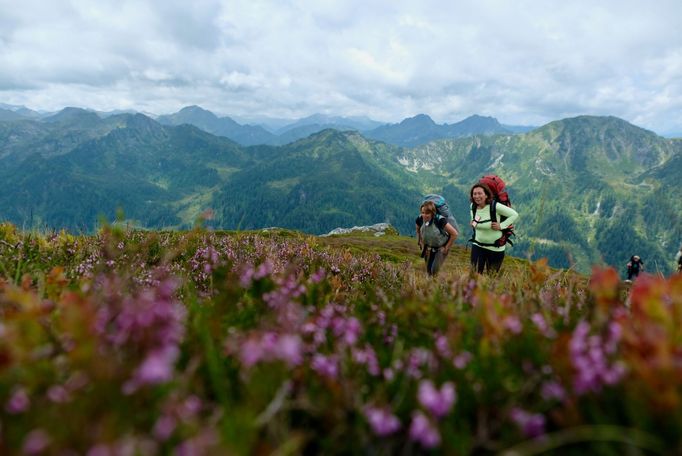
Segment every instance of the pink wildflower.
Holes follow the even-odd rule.
[[[64,386],[60,385],[53,385],[48,389],[47,396],[49,400],[55,403],[65,403],[70,401],[71,397],[68,391]]]
[[[452,382],[447,382],[442,385],[439,391],[430,380],[424,380],[420,382],[418,390],[418,397],[419,403],[432,413],[436,417],[440,418],[448,414],[455,402],[456,396],[455,387]]]
[[[196,416],[202,409],[202,402],[200,398],[195,395],[191,395],[185,399],[178,410],[178,414],[181,420],[185,421],[189,421],[192,417]]]
[[[173,375],[174,364],[179,355],[179,349],[174,346],[168,346],[163,349],[151,351],[143,361],[136,371],[132,379],[123,385],[123,390],[125,394],[130,394],[136,391],[140,386],[157,384],[169,381]]]
[[[38,454],[46,450],[51,440],[49,435],[42,429],[35,429],[28,433],[28,434],[24,440],[23,451],[25,454],[32,455]]]
[[[556,337],[556,333],[553,328],[548,325],[545,318],[544,318],[543,314],[539,313],[535,313],[531,316],[531,320],[535,325],[541,334],[548,338],[552,338]]]
[[[427,449],[434,448],[440,445],[441,441],[441,437],[438,430],[423,413],[418,411],[414,413],[409,431],[409,435],[410,439],[419,443]]]
[[[438,353],[444,358],[448,358],[452,355],[447,338],[444,335],[440,334],[435,337],[435,346]]]
[[[541,394],[544,400],[556,400],[561,401],[565,399],[566,393],[562,385],[555,381],[550,381],[543,384],[541,388]]]
[[[177,420],[171,416],[163,415],[157,419],[152,432],[154,436],[161,441],[166,441],[171,437],[177,426]]]
[[[620,362],[609,363],[608,355],[613,354],[617,349],[620,333],[620,326],[616,323],[609,326],[608,340],[604,341],[600,335],[590,335],[590,325],[583,320],[576,327],[569,343],[569,347],[572,363],[576,371],[574,382],[574,389],[578,394],[600,391],[603,385],[612,385],[618,383],[626,372],[625,365]]]
[[[262,347],[260,340],[254,338],[250,338],[244,342],[241,346],[240,353],[239,353],[242,364],[246,367],[250,367],[258,363],[266,355]]]
[[[514,334],[519,334],[522,332],[523,328],[521,321],[518,316],[510,315],[505,318],[503,322],[504,326],[511,332]]]
[[[311,365],[312,369],[320,374],[333,379],[337,377],[339,371],[338,360],[333,356],[327,356],[320,354],[315,354],[312,360]]]
[[[30,406],[30,400],[25,388],[19,386],[12,394],[10,398],[5,407],[6,411],[10,414],[19,414],[24,412],[28,410]]]
[[[460,353],[453,359],[453,365],[458,369],[464,369],[469,363],[473,358],[473,356],[470,352],[466,351],[464,351]]]
[[[389,435],[397,431],[401,426],[399,419],[386,408],[367,407],[364,412],[367,419],[374,433],[380,436],[384,436]]]
[[[536,437],[543,434],[545,431],[546,418],[541,414],[536,414],[530,413],[519,408],[515,408],[510,412],[510,416],[526,437]]]
[[[286,334],[279,337],[276,350],[276,355],[290,366],[299,365],[303,360],[303,345],[301,339],[298,335],[290,334]]]

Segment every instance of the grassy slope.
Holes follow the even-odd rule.
[[[384,260],[399,263],[406,262],[411,263],[416,271],[424,271],[424,263],[420,256],[420,252],[414,237],[389,235],[378,237],[368,233],[350,233],[352,234],[339,235],[317,238],[320,244],[347,249],[352,253],[376,253]],[[469,273],[470,245],[453,244],[451,251],[441,270],[440,276],[444,279]],[[526,271],[529,261],[507,255],[504,261],[502,275],[516,275],[521,271]]]

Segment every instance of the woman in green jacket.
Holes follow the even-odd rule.
[[[471,263],[478,273],[489,272],[497,273],[500,269],[505,255],[505,244],[499,245],[499,241],[502,236],[502,231],[518,220],[519,214],[513,209],[503,204],[493,203],[493,193],[487,185],[482,183],[478,183],[473,185],[470,191],[470,199],[473,204],[471,223],[474,233],[472,240]],[[496,220],[491,220],[491,204],[495,204]],[[505,221],[500,221],[502,216],[506,217]]]

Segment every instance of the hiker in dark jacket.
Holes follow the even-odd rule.
[[[628,274],[627,280],[631,281],[638,276],[642,269],[644,269],[644,263],[638,255],[633,255],[630,260],[627,264],[627,276]]]
[[[472,212],[470,224],[474,231],[472,240],[471,261],[472,266],[480,275],[485,271],[492,273],[498,273],[504,258],[506,244],[498,245],[503,235],[502,231],[515,223],[520,215],[512,208],[500,203],[495,203],[495,220],[491,220],[491,204],[493,204],[493,193],[489,186],[480,182],[473,185],[470,191],[470,200],[473,204],[472,208],[476,209]],[[500,221],[502,216],[506,217],[505,221]]]
[[[420,208],[420,215],[416,220],[416,233],[419,246],[422,252],[422,256],[425,260],[427,273],[434,277],[438,272],[449,252],[452,244],[458,235],[457,230],[448,222],[446,218],[437,214],[435,204],[431,201],[425,201]]]
[[[682,245],[676,255],[675,260],[676,262],[677,272],[682,272]]]

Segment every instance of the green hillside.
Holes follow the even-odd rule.
[[[299,229],[313,233],[322,234],[339,227],[389,222],[404,233],[412,231],[415,205],[419,203],[420,193],[417,180],[406,174],[400,165],[392,160],[392,146],[368,141],[355,132],[339,132],[335,130],[326,130],[310,137],[280,148],[259,148],[254,150],[255,163],[234,173],[214,197],[214,208],[217,212],[216,225],[229,229],[249,229],[272,226]]]
[[[588,272],[593,264],[605,263],[621,267],[633,253],[641,255],[650,271],[670,272],[672,255],[681,242],[682,213],[673,190],[681,173],[682,140],[667,140],[615,117],[584,116],[556,121],[522,135],[487,135],[437,141],[413,148],[403,148],[367,139],[357,132],[326,130],[284,146],[242,146],[189,125],[165,126],[143,115],[121,114],[102,119],[88,111],[69,108],[43,121],[27,120],[0,122],[0,217],[24,228],[93,230],[102,216],[111,221],[122,208],[129,223],[148,228],[189,228],[208,208],[213,212],[207,226],[217,229],[250,229],[277,226],[321,235],[335,228],[389,222],[403,234],[411,234],[421,194],[436,192],[445,195],[462,228],[460,244],[469,237],[466,221],[469,216],[468,188],[482,175],[496,172],[506,180],[513,203],[521,214],[512,255],[533,258],[547,257],[552,265]]]

